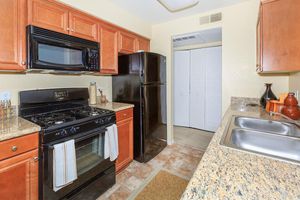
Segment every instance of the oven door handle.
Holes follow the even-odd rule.
[[[50,144],[42,145],[49,149],[54,149],[54,145],[57,144],[61,143],[74,139],[76,144],[76,142],[79,142],[89,138],[93,137],[97,135],[101,135],[99,134],[104,133],[108,130],[106,128],[104,129],[100,129],[91,134],[88,134],[84,136],[75,138],[70,138],[60,142],[53,144],[54,143]]]

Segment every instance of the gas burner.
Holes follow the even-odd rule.
[[[64,121],[62,120],[58,121],[55,121],[54,124],[57,125],[64,123]]]
[[[105,117],[106,115],[110,115],[112,111],[92,107],[88,106],[82,106],[80,107],[67,109],[67,110],[48,113],[45,113],[32,116],[30,119],[32,122],[36,123],[42,127],[46,129],[53,126],[57,126],[70,122],[74,122],[74,123],[78,120],[86,119],[86,120],[98,117]]]
[[[95,111],[91,111],[93,112],[90,112],[90,116],[95,116],[99,115],[99,113]]]

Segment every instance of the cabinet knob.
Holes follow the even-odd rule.
[[[22,61],[21,63],[22,65],[26,65],[26,61]]]
[[[18,146],[12,146],[11,149],[11,151],[16,152],[18,148],[16,147]]]
[[[124,117],[128,115],[126,114],[125,112],[123,115]]]
[[[36,162],[40,159],[37,157],[35,157],[33,158],[34,162]]]
[[[66,28],[67,31],[71,30],[69,29],[71,28]]]

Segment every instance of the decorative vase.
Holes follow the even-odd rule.
[[[294,93],[291,92],[287,94],[289,95],[285,98],[284,103],[285,106],[298,106],[298,102],[296,98]]]
[[[300,111],[298,106],[298,102],[294,95],[296,94],[292,93],[289,93],[287,97],[285,98],[284,103],[284,107],[281,112],[286,116],[294,120],[298,120],[300,117]]]
[[[266,107],[267,100],[277,100],[277,98],[274,94],[271,89],[272,83],[265,83],[266,88],[265,92],[262,96],[260,100],[260,104],[261,104],[263,108],[267,108]]]

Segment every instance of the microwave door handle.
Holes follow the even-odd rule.
[[[86,66],[90,66],[91,60],[91,54],[90,56],[91,53],[89,48],[88,48],[84,50],[84,55],[83,56],[84,62],[83,62]]]

